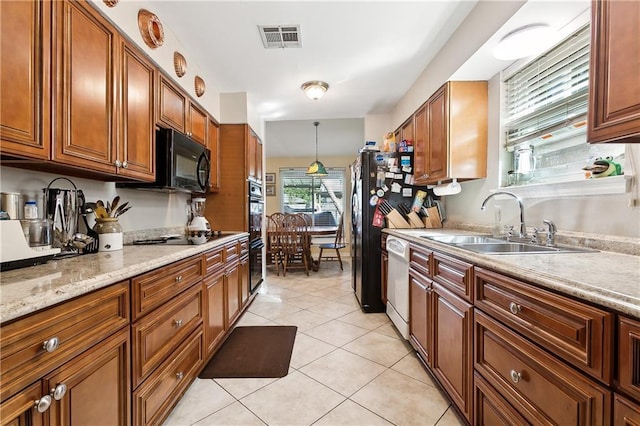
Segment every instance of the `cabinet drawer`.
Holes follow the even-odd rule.
[[[576,301],[569,299],[487,270],[476,268],[475,275],[475,306],[479,308],[573,365],[607,384],[611,383],[612,369],[613,327],[613,318],[612,314]]]
[[[475,368],[524,418],[535,424],[579,425],[598,425],[609,424],[611,414],[612,396],[607,389],[586,377],[540,349],[479,311],[475,313]]]
[[[1,333],[2,337],[0,345],[1,399],[5,399],[105,338],[129,323],[129,303],[128,282],[121,282],[36,313],[2,326]],[[45,348],[45,342],[51,344],[49,353]],[[54,342],[56,338],[58,343],[56,349]]]
[[[431,264],[430,260],[432,252],[429,251],[423,248],[420,248],[411,244],[410,247],[410,266],[423,275],[427,277],[432,278]]]
[[[249,243],[248,239],[243,239],[239,241],[240,249],[240,256],[244,256],[244,255],[248,254],[249,250]]]
[[[223,268],[224,264],[223,257],[223,248],[219,247],[208,251],[204,253],[205,270],[204,275],[206,276]]]
[[[133,394],[133,421],[134,425],[161,424],[165,417],[169,414],[170,410],[192,381],[197,375],[204,361],[202,357],[204,344],[202,327],[198,327],[177,349],[154,373]]]
[[[618,377],[617,381],[618,388],[627,393],[635,399],[640,400],[640,322],[632,319],[620,316],[618,320]]]
[[[227,264],[228,263],[239,258],[240,256],[240,245],[238,241],[224,245],[224,260]]]
[[[501,425],[506,426],[526,426],[530,424],[503,398],[477,373],[474,373],[474,403],[475,411],[473,424],[480,425],[484,425],[497,426]]]
[[[473,271],[473,265],[437,252],[433,252],[433,272],[432,270],[433,279],[459,296],[470,302],[472,301],[473,295],[472,275]]]
[[[133,320],[136,320],[175,296],[201,279],[202,275],[202,256],[197,256],[178,262],[174,263],[139,276],[132,279],[132,312]]]
[[[182,340],[197,327],[202,323],[203,313],[202,286],[195,286],[181,294],[172,301],[143,318],[132,326],[133,344],[133,387],[137,387],[168,355],[172,353]]]

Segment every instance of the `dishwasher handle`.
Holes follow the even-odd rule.
[[[405,259],[408,261],[409,259],[409,242],[401,239],[392,237],[388,237],[386,243],[386,247],[389,254],[392,254]]]

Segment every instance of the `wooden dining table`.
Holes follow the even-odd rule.
[[[314,236],[333,235],[337,232],[339,226],[321,225],[316,225],[307,227],[306,233],[309,238]],[[313,259],[309,250],[309,259],[310,265],[314,271],[318,271],[318,260]],[[267,242],[271,241],[270,235],[267,236]]]

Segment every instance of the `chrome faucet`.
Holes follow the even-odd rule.
[[[489,195],[483,202],[481,206],[481,210],[485,210],[486,204],[491,197],[498,195],[507,195],[511,196],[516,199],[519,205],[520,211],[520,223],[519,238],[523,238],[527,236],[527,231],[524,218],[524,206],[522,201],[520,197],[513,193],[505,191],[498,191]]]
[[[546,245],[549,246],[555,246],[555,235],[557,231],[556,225],[553,221],[545,219],[543,223],[547,225],[548,228],[547,233],[547,238]]]

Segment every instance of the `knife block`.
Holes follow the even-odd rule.
[[[408,229],[412,227],[402,216],[397,210],[393,209],[386,215],[388,228],[404,229]]]

